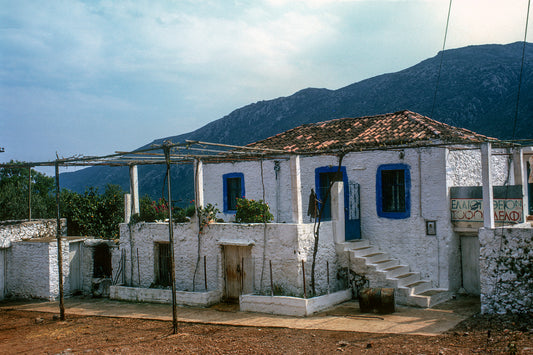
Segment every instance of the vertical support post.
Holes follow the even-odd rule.
[[[292,217],[293,223],[299,224],[303,223],[302,204],[301,185],[300,156],[295,155],[290,157],[290,163],[291,185],[292,207]]]
[[[139,197],[138,176],[138,170],[137,165],[129,165],[130,184],[131,206],[131,215],[140,213]]]
[[[28,169],[29,174],[28,181],[28,221],[31,221],[32,217],[32,174],[31,170],[33,169],[30,167]]]
[[[330,291],[330,282],[329,265],[329,261],[326,261],[327,281],[327,292],[329,295]]]
[[[131,205],[132,201],[131,198],[131,194],[127,193],[128,194],[124,194],[124,223],[129,223],[131,219],[131,212],[132,210]]]
[[[169,228],[170,258],[172,290],[172,304],[173,326],[173,334],[177,334],[177,308],[176,291],[175,268],[174,238],[173,233],[172,208],[171,182],[170,159],[170,145],[164,145],[163,148],[165,156],[167,169],[167,182],[168,188],[167,192],[168,200],[168,216],[169,220],[168,224]]]
[[[195,205],[197,208],[204,205],[203,181],[203,163],[201,160],[197,159],[195,161],[195,177],[194,181],[195,201]]]
[[[60,298],[59,302],[60,310],[60,320],[64,321],[65,319],[64,297],[63,282],[63,268],[62,241],[61,232],[60,209],[60,196],[59,173],[59,165],[56,159],[55,166],[56,194],[56,228],[57,254],[59,277],[59,290]]]
[[[344,189],[344,183],[341,181],[337,181],[332,185],[331,192],[331,216],[332,222],[333,236],[335,243],[339,244],[345,242],[345,222]]]
[[[527,165],[524,160],[524,157],[522,148],[515,148],[513,151],[513,158],[514,184],[517,185],[518,184],[522,186],[523,221],[526,222],[526,217],[529,213],[528,179],[527,172]]]
[[[302,270],[303,284],[304,296],[305,300],[307,298],[306,285],[305,267],[305,265],[304,260],[301,261],[302,265]]]
[[[493,194],[492,180],[491,173],[491,156],[492,156],[490,143],[483,143],[481,146],[481,153],[482,175],[483,199],[483,204],[484,228],[495,228],[494,217]]]
[[[204,281],[205,291],[209,290],[208,289],[207,280],[207,272],[206,259],[206,255],[204,255]]]
[[[269,260],[270,274],[270,280],[271,292],[271,296],[274,296],[274,288],[273,283],[272,268],[272,264],[271,260]]]

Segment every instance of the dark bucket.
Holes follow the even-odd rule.
[[[361,312],[366,313],[371,313],[376,312],[382,314],[387,314],[395,312],[395,307],[394,288],[363,288],[359,293],[359,303]]]

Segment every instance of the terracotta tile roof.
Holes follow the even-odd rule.
[[[408,144],[426,145],[440,143],[476,143],[498,140],[481,135],[466,129],[454,127],[434,120],[416,113],[407,110],[393,113],[356,118],[348,118],[336,119],[324,122],[305,124],[261,141],[248,145],[251,147],[287,150],[294,152],[312,152],[336,150],[343,150],[347,151],[387,146],[400,146]]]

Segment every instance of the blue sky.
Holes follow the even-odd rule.
[[[57,152],[61,158],[76,155],[104,155],[119,150],[132,150],[158,138],[189,132],[217,119],[246,104],[288,95],[307,87],[336,89],[376,75],[401,70],[437,54],[442,47],[449,0],[327,0],[201,1],[197,0],[155,1],[0,0],[0,146],[5,148],[0,160],[41,161],[53,160]],[[446,49],[474,44],[509,43],[523,40],[528,0],[454,0],[452,7]]]

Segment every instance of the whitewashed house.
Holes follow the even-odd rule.
[[[28,221],[4,221],[0,223],[0,300],[12,298],[34,298],[50,300],[56,300],[60,294],[57,238],[56,237],[57,223],[55,219],[40,219]],[[65,295],[69,296],[81,293],[91,295],[105,295],[109,288],[112,270],[111,253],[112,249],[117,249],[115,243],[108,241],[91,239],[87,237],[80,237],[66,236],[66,219],[61,219],[62,237],[63,290]],[[107,288],[101,283],[107,280]]]
[[[214,204],[222,211],[218,216],[226,222],[211,224],[200,234],[198,224],[176,224],[174,228],[176,263],[175,267],[178,290],[185,292],[204,290],[209,293],[206,305],[248,293],[267,294],[276,291],[292,295],[301,295],[308,290],[317,224],[313,215],[314,193],[320,207],[325,203],[321,220],[315,272],[317,295],[336,291],[347,287],[346,268],[350,269],[350,283],[366,281],[366,287],[395,287],[397,303],[428,307],[449,298],[454,292],[463,291],[479,295],[479,245],[476,232],[484,223],[483,206],[484,192],[475,187],[518,185],[512,195],[504,194],[504,211],[495,210],[496,224],[524,222],[528,210],[526,162],[532,151],[513,147],[471,131],[447,125],[410,111],[359,118],[346,118],[304,125],[247,146],[275,153],[251,156],[197,159],[195,172],[196,201],[199,205]],[[121,226],[121,247],[124,251],[125,284],[146,289],[159,283],[169,250],[167,225],[138,224]],[[232,223],[236,211],[235,196],[267,201],[274,216],[274,223],[246,225]],[[115,298],[129,298],[116,292]]]

